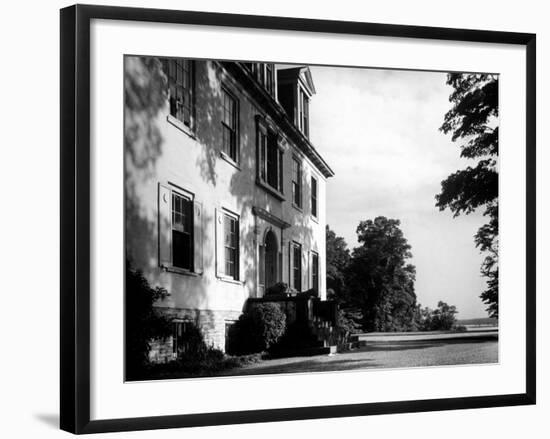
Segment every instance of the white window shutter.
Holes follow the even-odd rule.
[[[194,269],[195,273],[202,274],[203,272],[203,214],[202,203],[195,200],[194,203],[194,223],[193,221],[194,229]]]
[[[172,237],[171,228],[171,191],[170,187],[159,183],[158,190],[158,229],[159,261],[159,266],[163,268],[170,267],[172,263],[171,250],[171,241]]]
[[[224,219],[222,210],[220,208],[216,208],[215,217],[215,224],[216,246],[216,274],[219,278],[225,276],[225,259],[224,236]]]

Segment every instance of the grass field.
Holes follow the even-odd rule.
[[[378,341],[370,341],[367,346],[353,351],[327,356],[285,358],[268,360],[223,372],[223,375],[251,375],[262,374],[337,371],[371,368],[399,368],[494,363],[498,363],[498,336],[482,336],[477,337],[446,339],[433,339],[395,340],[390,338]]]
[[[498,320],[493,318],[487,318],[489,317],[485,318],[463,319],[456,320],[458,325],[469,326],[498,326]]]

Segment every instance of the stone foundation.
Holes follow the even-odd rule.
[[[236,321],[242,313],[238,311],[228,311],[188,309],[162,308],[158,307],[155,309],[173,321],[184,321],[193,323],[199,329],[203,336],[207,346],[211,346],[225,352],[226,332],[226,323],[230,324]],[[149,353],[149,360],[153,363],[160,363],[167,362],[173,359],[173,336],[160,340],[153,340],[151,343],[151,349]]]

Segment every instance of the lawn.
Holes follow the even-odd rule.
[[[410,340],[389,340],[369,342],[367,347],[330,356],[300,357],[265,360],[238,368],[223,371],[218,375],[248,375],[282,373],[338,371],[371,368],[397,368],[494,363],[498,363],[498,340],[490,337],[479,337],[481,338]]]

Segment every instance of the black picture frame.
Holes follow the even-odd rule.
[[[61,278],[60,425],[62,429],[76,434],[137,430],[312,419],[330,417],[340,417],[536,404],[536,317],[535,313],[536,201],[535,147],[536,133],[536,34],[336,21],[136,8],[75,5],[60,10],[60,62],[61,202]],[[121,419],[90,420],[90,113],[90,23],[92,19],[119,20],[297,31],[445,40],[520,45],[526,47],[526,206],[526,392],[515,394],[375,403],[337,405],[214,413],[188,414]]]

